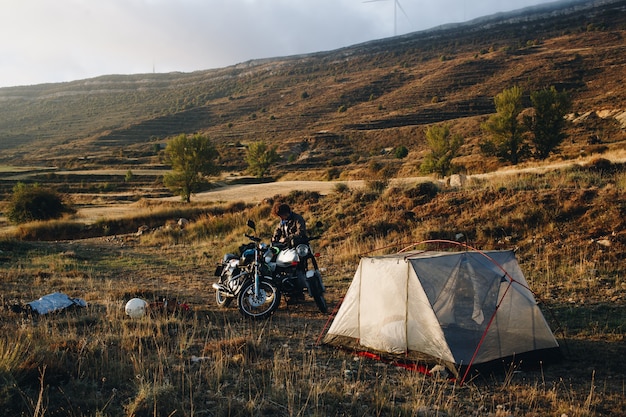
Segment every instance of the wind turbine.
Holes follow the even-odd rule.
[[[397,34],[397,8],[398,10],[398,7],[410,22],[410,19],[398,0],[392,0],[394,3],[394,36],[398,35]],[[385,1],[389,1],[387,0],[367,0],[362,3],[378,2]]]

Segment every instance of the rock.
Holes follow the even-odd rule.
[[[595,242],[599,245],[606,247],[610,247],[611,245],[611,241],[608,239],[600,239]]]
[[[449,177],[449,186],[453,188],[459,188],[464,186],[467,182],[467,176],[463,174],[454,174]]]
[[[444,366],[440,365],[436,365],[431,369],[429,371],[430,375],[436,378],[437,379],[444,379],[448,377],[448,372]]]

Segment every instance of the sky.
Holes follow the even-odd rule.
[[[495,13],[550,2],[549,0],[229,0],[0,0],[0,87],[71,81],[113,74],[188,72],[224,67],[254,59],[277,57],[332,50],[365,42],[427,29],[446,23],[456,23]]]

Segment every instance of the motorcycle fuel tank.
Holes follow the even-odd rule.
[[[276,261],[277,265],[281,267],[288,267],[298,263],[299,262],[299,258],[297,254],[295,249],[285,249],[280,252],[277,256]]]

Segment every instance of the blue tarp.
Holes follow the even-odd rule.
[[[27,303],[31,310],[36,313],[42,315],[72,307],[86,307],[87,305],[85,300],[78,298],[72,298],[65,294],[57,292],[46,295],[34,301]]]

